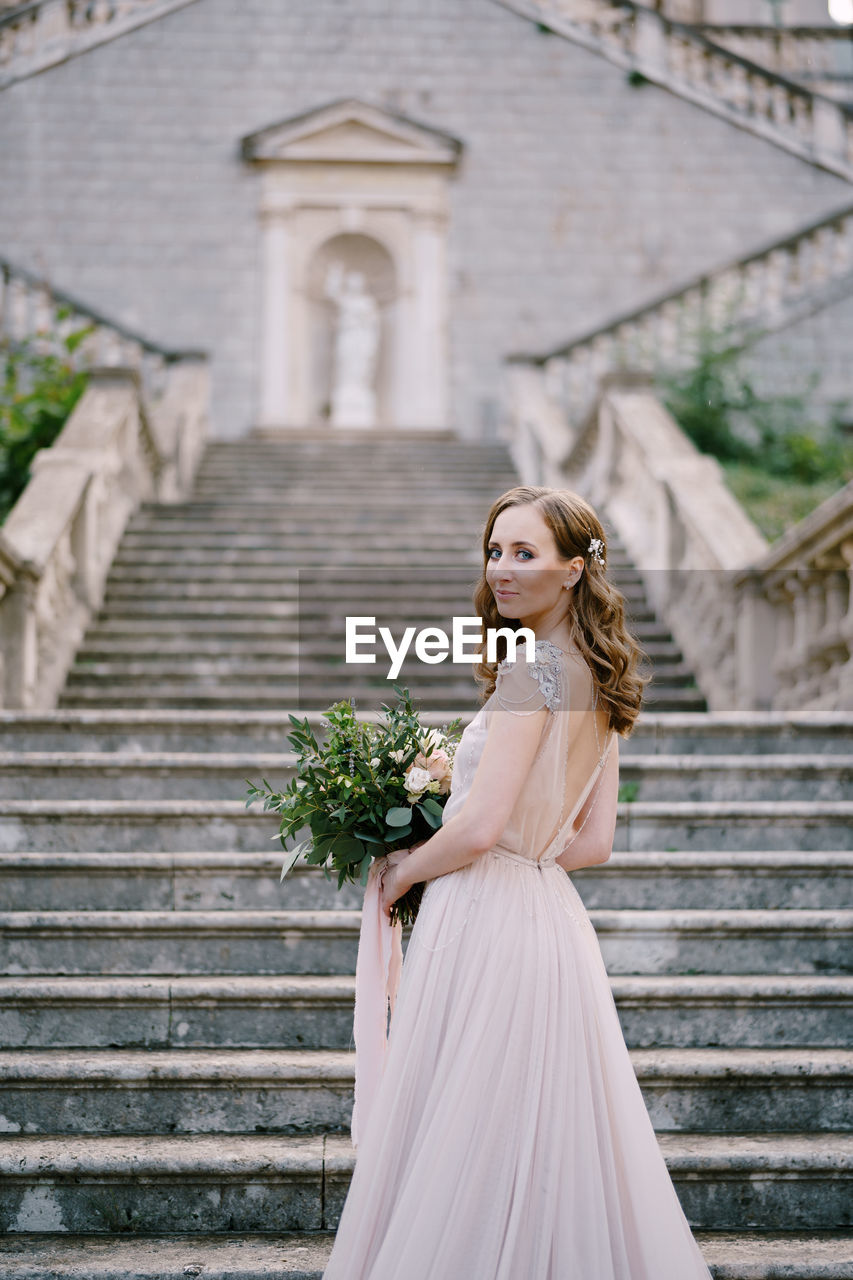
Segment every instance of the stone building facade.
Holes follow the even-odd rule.
[[[292,0],[287,5],[268,0],[198,0],[10,86],[0,96],[4,191],[0,207],[0,254],[167,347],[202,347],[211,353],[213,433],[238,438],[258,423],[288,428],[328,420],[331,303],[322,286],[329,260],[362,268],[381,305],[379,421],[406,427],[449,425],[467,438],[489,437],[501,418],[503,358],[511,351],[545,351],[835,210],[850,198],[849,182],[653,83],[638,83],[610,61],[492,0]],[[816,343],[808,323],[766,343],[767,365],[826,361],[829,396],[841,393],[853,313],[844,300]],[[730,20],[709,1],[703,20]]]

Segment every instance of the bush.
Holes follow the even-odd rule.
[[[89,324],[62,337],[41,332],[37,337],[63,349],[62,354],[37,351],[35,335],[14,341],[0,336],[0,357],[2,361],[2,384],[0,388],[0,521],[4,520],[28,483],[33,456],[39,450],[53,443],[88,383],[88,369],[75,367],[70,357],[86,336],[96,327]],[[58,309],[56,319],[64,319],[69,313],[69,308]]]
[[[763,487],[765,497],[789,485],[798,492],[798,510],[802,510],[804,486],[815,486],[814,505],[853,475],[853,448],[844,431],[843,415],[850,401],[833,402],[828,424],[817,423],[810,418],[809,397],[821,377],[816,371],[808,375],[800,392],[772,395],[758,392],[740,366],[744,350],[722,333],[716,334],[706,329],[699,332],[697,361],[686,373],[659,373],[656,380],[663,403],[698,449],[719,459],[731,486],[756,520],[748,495]],[[777,536],[778,515],[773,516],[768,536]],[[755,485],[762,475],[768,477],[768,485]],[[745,483],[751,474],[754,483]]]

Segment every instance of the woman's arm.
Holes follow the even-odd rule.
[[[460,810],[421,845],[398,863],[400,881],[403,893],[414,884],[432,879],[463,867],[492,847],[500,837],[530,771],[541,739],[543,726],[551,712],[544,706],[531,714],[520,716],[498,706],[493,710],[486,739],[470,789]]]
[[[572,830],[579,832],[571,842],[566,845],[556,861],[567,872],[587,866],[603,863],[609,859],[612,849],[617,813],[619,770],[618,738],[614,733],[603,775],[593,787],[591,792],[575,819]]]

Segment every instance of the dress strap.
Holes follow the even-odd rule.
[[[538,859],[530,858],[524,855],[507,850],[494,848],[490,851],[495,855],[512,860],[526,866],[542,868],[556,865],[556,855],[544,855]]]

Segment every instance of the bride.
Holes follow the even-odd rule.
[[[592,507],[570,491],[519,485],[495,500],[484,525],[482,574],[473,602],[485,628],[530,628],[535,637],[535,661],[526,662],[522,640],[515,661],[478,662],[483,702],[458,743],[442,825],[428,840],[374,863],[383,913],[415,883],[426,882],[403,962],[382,1074],[376,1089],[323,1280],[711,1280],[662,1156],[625,1043],[596,934],[568,872],[609,859],[616,821],[619,735],[628,735],[640,709],[643,681],[637,671],[639,648],[624,626],[624,600],[606,577],[605,533]]]

